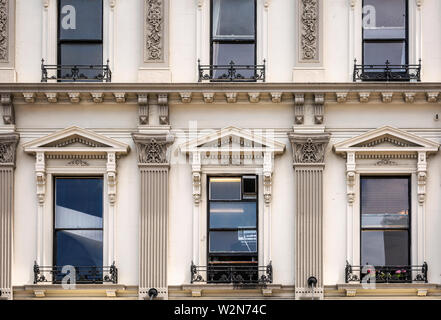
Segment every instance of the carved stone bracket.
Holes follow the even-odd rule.
[[[19,139],[19,135],[17,134],[0,134],[0,166],[15,166],[16,156],[16,149]]]
[[[322,124],[324,120],[324,94],[315,94],[314,97],[314,123],[317,124]]]
[[[163,135],[141,134],[133,134],[132,136],[137,148],[138,154],[138,165],[168,165],[168,161],[167,156],[168,146],[173,143],[174,137],[170,135],[162,134]]]
[[[116,201],[116,157],[115,153],[111,152],[107,153],[107,162],[106,166],[107,178],[108,191],[109,203],[112,205],[114,205]]]
[[[296,94],[294,95],[295,109],[295,124],[297,124],[299,125],[304,123],[304,94]]]
[[[2,94],[0,100],[2,106],[3,112],[3,121],[5,125],[15,124],[14,107],[12,101],[12,96],[9,94]]]
[[[169,114],[168,95],[166,94],[160,94],[158,95],[159,115],[159,123],[162,125],[168,125],[169,123]]]
[[[45,156],[44,152],[39,152],[36,154],[35,171],[36,178],[37,192],[37,196],[38,202],[41,206],[44,202],[44,201],[46,193],[46,171]]]
[[[139,115],[139,124],[142,125],[146,125],[148,124],[149,116],[148,94],[138,94]]]
[[[191,154],[192,158],[192,181],[193,189],[192,193],[194,204],[199,204],[201,200],[201,156],[199,152],[194,152]]]
[[[347,199],[349,204],[353,204],[355,200],[355,186],[356,168],[355,153],[351,152],[350,151],[347,155],[346,169],[347,187]]]
[[[318,165],[316,164],[324,165],[324,158],[326,147],[329,141],[330,137],[330,133],[312,134],[301,134],[289,133],[289,138],[291,142],[293,150],[293,161],[294,165]]]
[[[426,152],[419,152],[418,155],[417,171],[418,177],[417,176],[418,186],[418,201],[421,205],[425,202],[426,196],[426,191],[427,169],[427,165]]]
[[[269,205],[271,203],[272,197],[272,176],[274,163],[273,158],[273,154],[269,152],[265,152],[264,154],[263,171],[263,179],[264,195],[264,199],[265,205]]]

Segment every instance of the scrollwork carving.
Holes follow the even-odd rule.
[[[161,61],[163,58],[163,37],[164,9],[163,5],[165,0],[145,0],[145,62],[157,61]]]
[[[0,164],[14,164],[15,162],[16,148],[18,140],[18,135],[9,135],[9,134],[5,136],[0,135]]]
[[[319,28],[319,0],[302,0],[301,4],[302,8],[300,20],[301,20],[301,40],[302,60],[318,60],[318,48],[319,36],[318,32]]]
[[[138,162],[141,164],[167,164],[167,146],[173,142],[173,138],[164,136],[150,136],[144,137],[140,135],[135,135],[134,139],[137,146],[138,154]]]
[[[293,149],[294,164],[323,164],[326,147],[328,143],[329,139],[329,134],[323,134],[312,136],[306,136],[299,134],[289,134]]]
[[[8,38],[9,28],[9,18],[8,11],[9,1],[7,0],[0,0],[0,61],[3,62],[7,62],[8,60],[9,36]]]

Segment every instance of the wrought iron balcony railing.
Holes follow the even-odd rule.
[[[118,284],[118,271],[114,262],[110,267],[106,266],[102,267],[92,266],[75,266],[75,276],[76,284],[92,284],[109,283]],[[62,270],[63,266],[39,266],[35,261],[33,269],[34,273],[34,284],[41,283],[61,283],[64,277],[68,274],[66,270]]]
[[[263,65],[237,65],[232,61],[227,65],[201,65],[199,58],[198,60],[199,82],[205,81],[218,82],[249,82],[260,81],[265,82],[265,76],[266,60],[263,60]]]
[[[41,66],[42,73],[41,82],[46,82],[49,80],[54,80],[62,82],[111,82],[112,73],[109,66],[109,59],[106,65],[52,65],[44,64],[44,59],[42,59]]]
[[[373,283],[375,279],[375,283],[405,283],[422,282],[427,283],[428,281],[427,277],[428,267],[426,262],[419,266],[366,266],[352,266],[346,261],[345,274],[345,282],[348,283],[356,282],[361,283]]]
[[[273,272],[271,262],[266,266],[230,265],[232,264],[220,265],[197,266],[192,263],[191,266],[191,283],[198,283],[203,282],[210,283],[233,284],[237,285],[240,284],[248,284],[255,285],[259,284],[264,285],[273,282]]]
[[[412,65],[408,64],[404,65],[393,65],[387,60],[384,65],[375,65],[357,64],[357,60],[354,60],[353,82],[360,81],[414,81],[421,82],[421,58],[418,64]]]

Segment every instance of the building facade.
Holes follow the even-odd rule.
[[[440,103],[441,81],[441,2],[435,0],[21,0],[1,0],[0,9],[0,299],[382,299],[441,299],[441,204]]]

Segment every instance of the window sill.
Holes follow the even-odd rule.
[[[438,295],[441,294],[441,288],[438,284],[424,283],[377,283],[371,288],[368,287],[369,284],[352,283],[354,284],[338,284],[336,287],[339,296],[344,295],[347,297],[353,297],[357,296],[361,297],[374,296],[413,296],[424,297],[429,295],[429,291]]]

